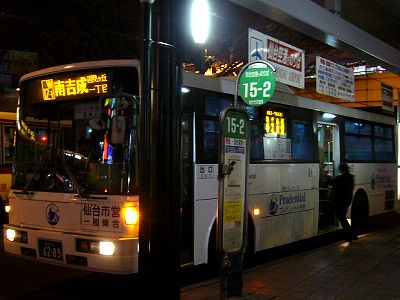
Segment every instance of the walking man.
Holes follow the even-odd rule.
[[[345,241],[350,242],[358,239],[347,220],[347,211],[352,201],[353,192],[354,184],[354,175],[350,174],[348,165],[345,163],[341,163],[339,166],[339,171],[341,174],[331,181],[330,184],[333,190],[333,202],[336,212],[339,221],[343,229]]]

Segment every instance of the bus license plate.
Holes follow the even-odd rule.
[[[62,260],[62,243],[57,241],[43,240],[39,240],[39,256],[42,257],[57,260]]]

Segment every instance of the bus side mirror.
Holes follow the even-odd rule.
[[[114,144],[123,144],[125,140],[126,126],[126,117],[122,115],[116,115],[112,118],[111,123],[111,143]]]
[[[122,144],[125,142],[127,123],[127,118],[126,114],[129,109],[129,103],[127,99],[121,98],[116,98],[116,104],[113,108],[113,111],[111,121],[111,135],[110,140],[112,144]]]

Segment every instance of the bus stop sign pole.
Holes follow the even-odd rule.
[[[239,74],[236,84],[236,91],[234,101],[234,107],[226,107],[220,115],[219,168],[218,185],[219,189],[218,198],[217,223],[217,245],[221,263],[221,298],[236,296],[241,296],[242,285],[243,253],[246,245],[247,223],[247,203],[248,193],[247,189],[250,141],[250,124],[247,112],[238,108],[237,100],[238,94],[248,106],[259,106],[268,102],[275,92],[275,69],[270,63],[260,60],[247,63]]]
[[[246,208],[247,196],[247,181],[249,138],[249,119],[246,111],[235,107],[226,107],[220,117],[220,155],[219,174],[218,178],[219,188],[217,221],[218,231],[217,238],[218,252],[221,259],[221,299],[233,296],[241,296],[242,284],[242,277],[243,261],[242,256],[245,244],[247,228],[246,224],[247,218]]]

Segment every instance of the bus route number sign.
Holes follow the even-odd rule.
[[[225,253],[237,253],[243,250],[246,230],[245,222],[246,218],[247,178],[248,155],[249,143],[249,124],[248,117],[246,112],[238,108],[228,107],[221,113],[220,126],[221,137],[220,144],[219,180],[218,218],[219,250]]]
[[[260,63],[255,67],[245,69],[241,72],[238,84],[239,84],[239,94],[245,103],[251,106],[259,106],[264,104],[268,102],[274,94],[276,82],[274,70],[268,65],[264,65]]]

